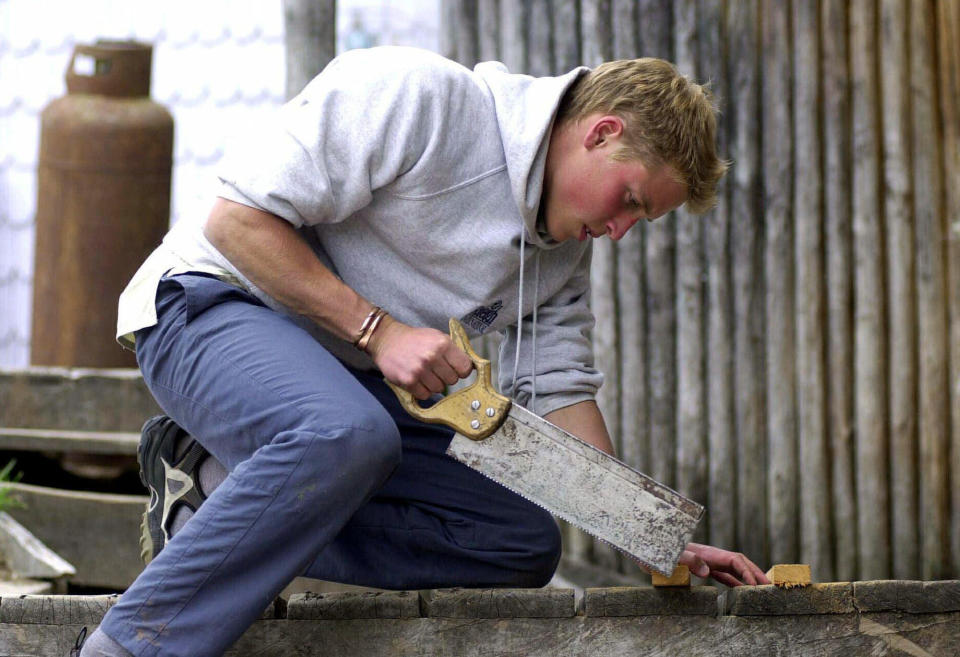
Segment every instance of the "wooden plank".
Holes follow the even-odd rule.
[[[450,0],[452,1],[441,3],[439,10],[440,26],[439,33],[439,52],[442,56],[455,61],[457,60],[457,36],[456,32],[457,28],[457,14],[459,7],[457,0]]]
[[[945,212],[949,223],[947,227],[950,367],[949,373],[951,444],[951,555],[953,566],[952,576],[960,579],[960,185],[945,184]],[[939,101],[943,130],[943,174],[945,182],[960,180],[960,0],[944,0],[937,3],[937,29],[939,85]]]
[[[457,9],[456,16],[456,45],[457,61],[471,69],[477,63],[479,55],[479,33],[477,0],[453,0]]]
[[[850,14],[851,36],[853,168],[852,172],[855,281],[854,285],[856,474],[857,499],[866,509],[885,510],[889,508],[887,440],[886,361],[884,350],[882,232],[881,221],[880,141],[878,104],[877,15],[874,0],[854,0]],[[890,526],[887,512],[871,513],[863,512],[858,515],[858,578],[877,579],[889,576]]]
[[[792,72],[790,54],[793,37],[790,31],[790,5],[776,0],[765,0],[763,7],[763,91],[762,98],[765,244],[764,253],[766,284],[765,307],[766,333],[765,353],[766,361],[767,430],[769,438],[769,469],[767,487],[769,500],[767,524],[771,559],[777,563],[799,559],[799,487],[796,394],[796,338],[794,282],[792,183],[793,148],[791,124]]]
[[[527,13],[527,3],[514,0],[503,0],[500,4],[500,23],[501,53],[502,61],[512,73],[526,73],[528,66],[527,43],[526,37]]]
[[[120,495],[71,491],[17,483],[9,485],[26,507],[13,509],[8,512],[40,540],[76,568],[76,573],[70,581],[77,585],[105,587],[119,590],[127,587],[143,569],[139,556],[140,521],[148,498],[143,496]]]
[[[638,42],[637,25],[637,3],[633,0],[611,0],[612,48],[613,58],[618,59],[633,59],[641,56]]]
[[[550,18],[550,8],[548,0],[530,0],[529,4],[530,18],[528,25],[528,35],[529,73],[534,76],[547,76],[553,74],[552,29]]]
[[[919,1],[910,4],[910,79],[912,128],[915,232],[919,362],[919,415],[918,420],[920,464],[920,576],[924,579],[943,579],[950,573],[949,553],[949,366],[947,334],[946,262],[945,217],[943,210],[943,185],[940,146],[942,138],[936,107],[936,63],[933,7],[929,2]]]
[[[850,105],[849,98],[850,72],[845,63],[849,61],[848,46],[848,3],[844,0],[826,0],[821,6],[821,77],[823,86],[824,216],[826,228],[828,335],[828,353],[827,397],[829,412],[828,431],[831,459],[835,578],[850,581],[856,577],[856,504],[854,470],[853,401],[853,269],[851,208]]]
[[[588,617],[631,617],[654,616],[695,616],[700,615],[715,616],[717,612],[718,600],[717,588],[704,586],[690,587],[679,589],[639,587],[593,588],[584,592],[584,614]]]
[[[291,595],[286,607],[286,618],[293,620],[334,620],[396,618],[420,618],[420,598],[416,592],[406,591],[391,592],[369,591],[365,592],[300,593]]]
[[[861,611],[892,611],[917,614],[922,613],[940,613],[960,611],[960,580],[946,581],[913,581],[894,580],[890,581],[876,581],[854,582],[854,598],[857,609]]]
[[[284,22],[284,37],[286,70],[285,95],[288,100],[297,94],[336,56],[336,0],[283,0]]]
[[[676,267],[677,357],[677,488],[693,499],[706,502],[708,493],[708,449],[706,429],[707,415],[704,338],[705,334],[703,226],[702,218],[681,208],[675,211],[677,255]],[[697,67],[697,37],[696,0],[683,0],[673,5],[675,63],[681,73],[695,80],[699,78]],[[697,542],[706,542],[709,528],[702,524],[693,538]]]
[[[231,657],[264,657],[340,655],[363,655],[367,657],[479,657],[490,654],[553,657],[560,655],[589,655],[599,657],[642,655],[654,657],[689,656],[775,655],[788,645],[796,648],[787,654],[815,654],[819,657],[844,657],[873,654],[952,655],[960,652],[960,611],[935,615],[891,612],[749,617],[699,615],[579,616],[560,618],[463,619],[457,618],[372,619],[328,621],[295,621],[276,619],[257,621],[225,654]],[[82,625],[20,624],[0,623],[0,644],[8,655],[68,655]],[[86,623],[90,632],[94,623]]]
[[[574,589],[551,589],[440,589],[421,592],[421,608],[425,617],[438,618],[463,618],[468,619],[491,618],[567,618],[575,616]]]
[[[0,369],[0,426],[13,427],[40,427],[69,430],[118,431],[139,431],[146,419],[161,412],[137,370],[29,367],[22,369]]]
[[[774,585],[746,586],[729,589],[723,593],[724,614],[740,616],[783,616],[794,615],[847,614],[855,611],[853,600],[853,585],[848,582],[818,584],[787,590]]]
[[[647,340],[648,362],[647,366],[649,423],[648,439],[651,448],[648,462],[649,474],[666,485],[676,485],[676,325],[674,260],[676,248],[675,219],[671,213],[646,227],[645,253]],[[638,5],[641,51],[644,55],[672,59],[672,11],[670,3],[663,0],[641,0]]]
[[[621,379],[617,315],[618,311],[616,295],[617,252],[615,243],[608,239],[593,240],[591,268],[591,309],[597,321],[592,335],[594,348],[595,365],[604,375],[604,385],[597,393],[597,401],[615,449],[619,450],[622,444],[620,426],[620,397]],[[612,32],[609,0],[581,4],[581,48],[584,65],[596,66],[612,58]],[[594,540],[591,552],[594,563],[617,571],[621,565],[618,553],[602,542]]]
[[[478,45],[480,61],[500,60],[500,0],[478,0],[477,12],[478,16]]]
[[[0,623],[23,625],[98,625],[105,614],[118,600],[118,594],[104,595],[50,595],[3,598],[0,602]]]
[[[712,544],[731,547],[735,544],[736,512],[736,487],[729,484],[735,480],[736,446],[734,427],[733,377],[733,329],[732,286],[730,254],[729,176],[724,176],[717,188],[718,205],[704,217],[707,270],[707,314],[708,444],[709,448],[708,481],[709,512],[707,516],[709,540]],[[699,51],[701,76],[710,82],[721,112],[718,118],[718,152],[725,158],[728,151],[728,137],[727,78],[723,54],[725,47],[724,15],[725,7],[723,0],[701,0],[698,17],[700,38]]]
[[[140,433],[126,432],[78,431],[0,427],[0,449],[7,450],[56,452],[75,452],[126,455],[136,455],[140,437]]]
[[[833,565],[830,547],[831,516],[830,499],[830,476],[826,431],[824,314],[825,306],[823,247],[823,230],[820,126],[816,109],[819,105],[819,51],[818,16],[815,3],[795,2],[793,6],[794,106],[794,183],[797,349],[797,381],[800,448],[801,560],[811,565],[821,578],[833,581]]]
[[[566,73],[581,64],[579,30],[579,2],[575,0],[554,0],[552,13],[554,65],[555,73]]]
[[[893,577],[900,579],[916,579],[919,574],[919,552],[917,450],[917,388],[915,270],[910,152],[909,65],[907,34],[908,17],[905,0],[882,0],[880,7],[881,88],[883,148],[884,202],[883,206],[886,252],[888,345],[889,365],[890,444],[893,568]]]
[[[0,553],[7,568],[19,577],[45,579],[55,579],[76,574],[75,568],[52,550],[7,513],[0,511]]]
[[[639,222],[617,244],[617,275],[618,325],[621,365],[620,415],[619,422],[621,437],[619,455],[624,462],[643,472],[648,470],[649,438],[647,427],[648,417],[647,396],[648,392],[645,355],[646,335],[645,298],[646,294],[643,267],[643,257],[646,228],[645,222]],[[631,59],[639,56],[637,33],[636,3],[632,0],[613,0],[611,4],[612,54],[615,59]]]
[[[728,29],[731,52],[738,53],[731,63],[731,96],[733,107],[733,133],[731,153],[733,159],[731,216],[732,223],[735,357],[734,363],[736,418],[738,441],[737,478],[738,486],[737,547],[755,561],[766,562],[765,527],[757,527],[766,520],[765,470],[766,466],[763,348],[764,339],[762,281],[762,224],[758,202],[760,196],[759,175],[760,144],[759,127],[756,118],[759,114],[759,18],[757,0],[729,4]]]

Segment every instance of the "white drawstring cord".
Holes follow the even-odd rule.
[[[535,258],[535,279],[534,300],[533,317],[532,340],[532,356],[531,373],[532,381],[531,412],[536,413],[535,407],[536,403],[536,387],[537,337],[537,329],[538,323],[537,319],[538,313],[539,279],[539,271],[541,251],[538,248]]]
[[[521,341],[522,339],[523,294],[524,288],[524,256],[525,238],[523,225],[521,228],[520,263],[518,313],[515,358],[511,388],[513,393],[512,397],[516,398],[517,392],[517,383]]]

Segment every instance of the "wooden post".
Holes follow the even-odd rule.
[[[576,0],[554,0],[552,15],[553,35],[554,71],[559,74],[572,70],[581,63],[580,49],[579,4]]]
[[[499,60],[501,56],[500,37],[500,0],[478,0],[477,12],[478,18],[478,44],[480,61]]]
[[[910,82],[913,129],[912,133],[916,256],[919,364],[920,532],[921,578],[926,579],[943,579],[949,574],[949,375],[948,371],[945,224],[940,146],[942,142],[936,95],[937,91],[935,41],[932,4],[925,1],[910,2],[909,26]]]
[[[622,370],[620,406],[620,426],[621,436],[620,459],[643,472],[648,470],[649,437],[647,431],[647,377],[645,356],[646,334],[645,300],[646,296],[643,263],[646,223],[640,221],[617,244],[617,288],[619,329]],[[614,0],[612,5],[613,59],[632,59],[638,56],[639,48],[637,40],[635,6],[633,0]]]
[[[795,399],[796,395],[793,251],[792,179],[793,145],[791,138],[791,107],[792,81],[790,57],[792,38],[790,31],[790,4],[776,0],[765,0],[763,7],[763,158],[766,241],[765,246],[766,300],[767,428],[769,438],[768,509],[768,531],[771,561],[781,563],[799,560],[799,490],[797,465],[799,456]]]
[[[674,283],[675,223],[671,213],[646,227],[645,266],[647,285],[646,302],[649,394],[648,398],[650,455],[650,475],[666,485],[675,485],[675,453],[676,383]],[[645,55],[672,59],[671,34],[672,13],[670,3],[663,0],[642,0],[639,4],[641,50]]]
[[[457,8],[456,25],[456,60],[470,69],[478,62],[479,50],[478,0],[454,0]]]
[[[691,214],[683,208],[674,212],[677,223],[677,362],[678,366],[677,435],[677,487],[682,493],[702,503],[707,500],[707,476],[706,403],[704,355],[704,288],[702,218]],[[674,31],[675,63],[682,74],[697,80],[697,41],[696,0],[680,0],[674,3]],[[694,537],[695,542],[706,542],[708,528],[702,523]]]
[[[288,100],[296,95],[334,58],[336,51],[336,4],[335,0],[283,0],[285,31],[286,78],[285,95]]]
[[[553,56],[551,38],[552,27],[550,17],[550,8],[548,0],[530,0],[530,19],[528,24],[529,36],[529,73],[534,76],[545,76],[553,74]]]
[[[759,193],[759,141],[757,116],[759,112],[759,21],[757,0],[730,3],[728,12],[731,53],[737,53],[729,60],[734,128],[732,147],[733,168],[731,213],[733,220],[732,226],[735,340],[735,395],[738,443],[738,547],[755,561],[766,561],[765,531],[757,526],[766,519],[765,477],[766,463],[763,379],[763,324],[761,219],[758,205]]]
[[[850,158],[850,114],[849,91],[847,2],[843,0],[826,0],[821,7],[821,78],[823,86],[824,184],[824,213],[827,245],[828,343],[827,395],[829,412],[828,432],[832,458],[832,498],[835,565],[835,577],[842,582],[856,579],[856,522],[857,512],[854,473],[853,414],[853,337],[852,331],[853,277],[851,229]]]
[[[955,181],[960,180],[960,0],[941,0],[937,5],[939,98],[943,129],[943,174],[945,182],[945,213],[947,218],[948,276],[950,335],[949,403],[951,411],[951,476],[950,480],[951,500],[951,537],[952,577],[960,579],[960,187]]]
[[[718,546],[732,548],[735,544],[737,497],[736,474],[736,442],[734,436],[732,284],[730,268],[729,175],[720,180],[717,190],[717,206],[704,217],[708,285],[707,322],[708,437],[709,453],[708,476],[708,515],[709,542]],[[701,0],[699,11],[699,68],[702,79],[709,80],[721,113],[718,117],[717,135],[718,151],[724,158],[728,152],[727,77],[724,70],[725,37],[724,28],[725,0]]]
[[[611,0],[611,18],[613,43],[612,47],[613,57],[617,59],[634,59],[642,56],[639,46],[637,28],[637,3],[633,0]]]
[[[816,109],[819,105],[819,44],[818,15],[814,2],[793,2],[794,58],[794,80],[795,180],[794,191],[795,229],[798,410],[800,435],[801,561],[810,564],[826,582],[834,579],[830,543],[830,472],[827,457],[824,362],[825,356],[823,319],[825,312],[821,178],[820,126]]]
[[[593,335],[595,362],[598,369],[604,373],[605,381],[597,396],[597,403],[604,418],[614,446],[619,450],[621,444],[619,396],[621,378],[617,329],[616,271],[617,265],[615,243],[608,239],[593,240],[591,306],[597,322]],[[589,66],[596,66],[612,58],[612,38],[609,0],[596,1],[582,5],[581,40],[584,63]],[[619,565],[618,552],[596,540],[593,545],[594,562],[605,567],[617,569]]]
[[[500,4],[500,16],[501,56],[503,62],[512,73],[525,73],[528,69],[527,34],[527,3],[519,0],[503,0]]]
[[[916,413],[916,319],[914,264],[911,164],[907,26],[906,0],[881,0],[881,76],[884,161],[884,212],[886,236],[887,312],[889,331],[889,385],[893,531],[893,577],[899,579],[915,579],[919,576],[918,561]]]
[[[874,0],[854,0],[851,11],[851,36],[853,143],[853,212],[855,283],[854,309],[855,325],[855,392],[857,497],[864,510],[858,517],[859,580],[889,579],[890,540],[887,444],[886,373],[883,316],[884,295],[882,249],[879,112],[878,107],[877,13]]]

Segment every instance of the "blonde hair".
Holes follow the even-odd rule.
[[[672,64],[655,57],[604,63],[581,77],[566,93],[558,111],[557,124],[574,121],[598,112],[619,116],[626,124],[623,137],[624,146],[612,157],[619,160],[640,160],[648,167],[671,166],[688,190],[687,209],[694,214],[703,214],[716,204],[716,184],[728,168],[728,163],[719,158],[716,149],[716,109],[711,91],[681,75]]]

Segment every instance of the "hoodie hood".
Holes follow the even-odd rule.
[[[554,248],[560,244],[537,230],[537,219],[543,188],[546,158],[552,126],[561,97],[570,86],[590,69],[581,66],[562,76],[535,78],[527,75],[513,74],[500,62],[485,62],[477,65],[474,71],[485,83],[493,96],[497,121],[506,159],[508,174],[514,199],[526,226],[527,242],[541,248]]]

